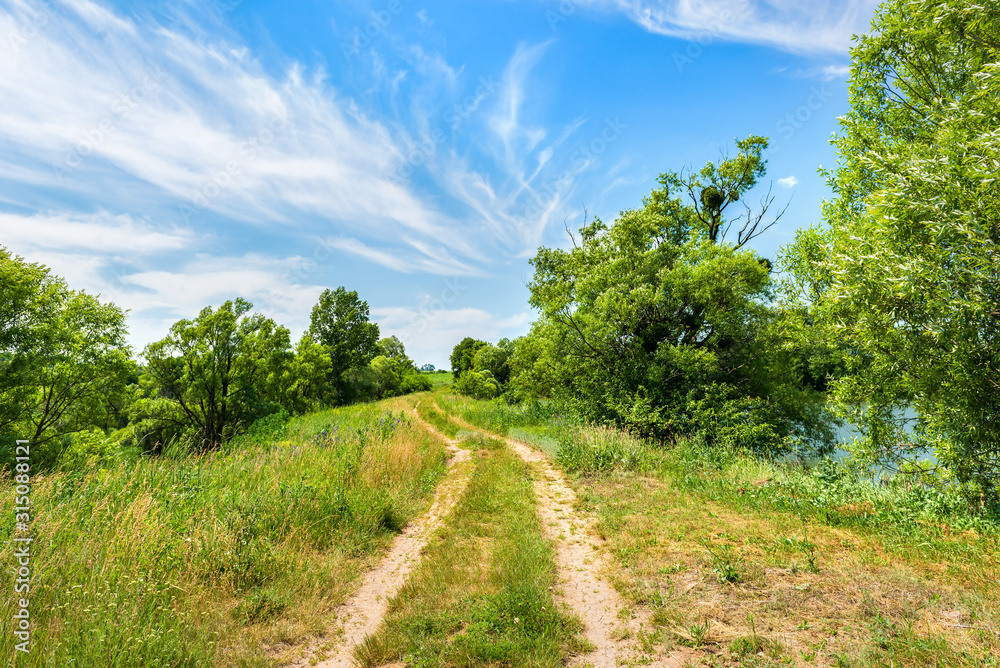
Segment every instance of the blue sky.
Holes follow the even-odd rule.
[[[323,288],[343,285],[360,292],[385,335],[397,334],[415,360],[446,367],[449,351],[464,335],[492,340],[526,333],[533,316],[528,304],[529,259],[539,245],[567,246],[565,227],[578,228],[587,214],[611,222],[619,211],[639,205],[660,172],[713,161],[748,133],[770,136],[768,183],[789,212],[756,246],[769,257],[801,227],[817,221],[826,188],[816,169],[835,162],[828,140],[846,108],[850,35],[867,30],[875,3],[774,0],[532,0],[273,2],[242,0],[149,3],[78,0],[29,1],[0,1],[0,245],[65,277],[72,284],[130,309],[131,340],[137,349],[165,335],[170,323],[239,295],[299,335],[307,326],[311,307]]]

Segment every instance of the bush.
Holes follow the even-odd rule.
[[[276,412],[258,419],[250,426],[245,435],[245,438],[259,444],[263,444],[279,440],[284,437],[290,417],[287,411],[281,409]]]
[[[832,418],[828,410],[805,401],[791,416],[789,407],[758,396],[741,395],[737,387],[716,383],[706,388],[701,399],[687,402],[687,411],[690,422],[689,433],[712,445],[748,450],[763,456],[775,456],[792,452],[803,454],[828,454],[833,443]]]
[[[108,464],[131,460],[138,456],[139,448],[124,446],[120,435],[106,435],[101,429],[94,428],[64,437],[65,445],[58,456],[57,465],[62,470],[67,471],[84,469],[91,465]]]
[[[490,371],[467,371],[460,376],[455,386],[457,391],[464,395],[479,399],[492,399],[499,395],[500,391],[500,386]]]
[[[401,394],[406,394],[423,391],[428,391],[432,389],[432,382],[426,375],[418,373],[415,373],[404,376],[401,382],[400,388]]]

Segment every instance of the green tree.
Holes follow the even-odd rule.
[[[501,390],[500,385],[494,377],[491,372],[487,370],[481,371],[466,370],[456,383],[455,387],[458,392],[467,396],[479,399],[492,399],[499,395]]]
[[[373,359],[370,366],[375,375],[377,388],[377,397],[380,398],[419,391],[430,390],[432,386],[430,379],[426,378],[407,355],[403,344],[395,335],[378,341],[382,355]]]
[[[246,428],[256,419],[279,408],[279,404],[267,401],[269,376],[280,375],[280,365],[288,362],[290,343],[288,330],[257,314],[248,315],[253,305],[242,298],[223,303],[216,311],[206,306],[194,320],[180,320],[171,327],[169,336],[146,347],[144,354],[147,364],[144,380],[151,395],[136,405],[136,419],[155,425],[165,422],[177,428],[194,448],[203,449],[218,447]]]
[[[850,108],[835,139],[839,163],[829,177],[836,196],[825,204],[824,214],[832,229],[827,270],[833,279],[821,308],[827,322],[854,348],[854,372],[834,384],[841,407],[864,426],[873,460],[894,459],[925,444],[937,446],[939,459],[976,493],[1000,503],[1000,412],[996,411],[1000,380],[1000,185],[996,177],[1000,162],[1000,8],[996,4],[957,0],[888,0],[877,10],[871,34],[859,38],[851,53]],[[912,406],[919,415],[916,432],[902,437],[899,407]]]
[[[797,231],[793,242],[778,250],[777,267],[781,277],[777,284],[781,311],[781,328],[787,349],[794,355],[796,368],[806,385],[823,392],[829,392],[831,381],[844,377],[853,351],[848,342],[835,336],[820,317],[820,308],[834,279],[829,262],[833,235],[829,228],[814,225]]]
[[[833,437],[821,418],[821,397],[802,385],[777,333],[770,263],[746,245],[778,220],[782,212],[768,213],[773,199],[766,196],[760,211],[744,206],[737,216],[730,212],[764,176],[767,139],[752,136],[737,143],[738,154],[695,172],[661,174],[659,184],[640,208],[623,212],[611,227],[597,220],[584,227],[570,250],[541,248],[532,261],[536,274],[529,285],[532,305],[542,313],[530,336],[541,340],[520,345],[515,367],[549,375],[553,396],[586,418],[598,422],[615,422],[644,433],[667,437],[696,432],[740,442],[739,434],[766,433],[754,427],[762,421],[772,425],[777,438],[743,439],[745,445],[773,451],[809,443],[825,447]],[[726,425],[709,424],[717,416],[725,416]]]
[[[395,359],[403,359],[412,363],[406,355],[404,344],[395,335],[378,340],[379,354],[388,358]]]
[[[0,397],[0,436],[6,441],[18,438],[29,438],[51,461],[57,453],[58,445],[68,435],[97,427],[104,429],[114,426],[113,416],[123,398],[127,380],[135,371],[126,340],[125,311],[112,304],[102,304],[98,298],[69,288],[61,278],[51,276],[46,267],[30,264],[0,248]]]
[[[120,399],[134,367],[126,339],[125,311],[112,304],[103,304],[95,297],[82,292],[66,290],[61,296],[59,308],[48,323],[49,330],[32,351],[29,367],[34,390],[32,400],[26,403],[26,421],[33,428],[29,438],[37,444],[60,436],[94,427],[108,428],[115,401]]]
[[[34,388],[30,379],[31,354],[36,343],[44,339],[45,322],[51,321],[57,309],[58,295],[65,289],[58,280],[50,277],[48,269],[41,265],[28,263],[0,246],[0,437],[10,440],[24,437],[18,424],[23,415],[23,409]]]
[[[323,345],[316,342],[308,332],[299,339],[293,359],[280,383],[280,388],[283,392],[281,402],[291,414],[299,414],[314,410],[333,400],[328,383],[332,367],[329,351]]]
[[[381,355],[376,357],[371,361],[370,366],[375,375],[377,387],[377,398],[384,398],[398,395],[400,393],[401,377],[399,366],[394,359]]]
[[[488,344],[478,349],[473,357],[473,369],[477,371],[489,371],[498,383],[502,386],[506,386],[510,377],[509,361],[514,349],[514,344],[507,339],[501,339],[497,345]]]
[[[338,402],[351,401],[351,389],[345,375],[348,370],[366,368],[374,357],[379,354],[379,329],[377,324],[369,322],[369,307],[367,302],[360,300],[356,291],[348,291],[343,286],[334,290],[325,290],[312,310],[310,332],[313,338],[326,347],[329,352],[331,363],[329,382],[336,392]]]
[[[487,342],[474,339],[470,337],[466,337],[458,344],[454,348],[450,357],[450,361],[453,373],[456,380],[465,372],[473,368],[475,356],[479,349],[487,345]]]

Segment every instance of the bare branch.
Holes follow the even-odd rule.
[[[568,226],[568,221],[564,218],[564,228],[571,239],[574,247],[574,249],[579,249],[574,235]]]

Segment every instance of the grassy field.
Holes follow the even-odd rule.
[[[372,565],[402,524],[425,509],[446,462],[443,445],[413,423],[408,398],[317,413],[293,420],[287,427],[240,441],[224,451],[209,455],[150,458],[112,468],[34,476],[30,492],[33,509],[31,569],[32,652],[16,665],[125,667],[230,666],[272,666],[281,659],[281,650],[325,629],[332,609],[352,590],[355,579]],[[14,662],[13,596],[0,596],[0,646],[5,666]],[[0,555],[0,588],[12,593],[15,564],[11,549]],[[7,503],[0,518],[0,534],[9,546],[14,523],[13,506]],[[0,482],[0,495],[11,500],[15,494],[9,477]]]
[[[552,454],[571,476],[583,509],[594,514],[613,561],[611,577],[638,616],[649,620],[649,631],[639,639],[649,652],[672,656],[683,666],[1000,666],[1000,532],[994,521],[965,514],[925,490],[901,484],[876,487],[834,466],[811,470],[765,462],[744,453],[709,449],[692,442],[668,448],[646,443],[607,428],[577,427],[543,409],[516,408],[439,394],[437,403],[460,418],[498,434],[512,434]]]
[[[551,594],[556,583],[552,549],[542,534],[527,466],[496,439],[467,437],[462,444],[474,451],[474,471],[466,491],[440,533],[433,538],[422,563],[390,605],[390,611],[381,632],[358,650],[359,665],[372,668],[400,660],[413,667],[448,666],[463,667],[484,666],[559,667],[576,643],[575,637],[580,624],[560,611]]]
[[[453,374],[449,371],[442,373],[436,371],[424,374],[432,381],[432,389],[436,390],[452,383],[453,381]]]
[[[414,403],[422,418],[472,451],[470,483],[391,606],[384,624],[355,654],[368,668],[401,661],[410,666],[559,666],[580,649],[580,624],[553,600],[556,581],[552,547],[543,536],[531,483],[537,472],[512,454],[502,440],[472,433],[468,425],[522,440],[549,454],[568,475],[580,500],[576,511],[594,515],[611,560],[608,575],[644,628],[635,639],[647,656],[671,656],[685,666],[1000,666],[1000,529],[994,519],[969,514],[950,496],[899,482],[877,486],[840,466],[809,469],[759,460],[746,453],[686,442],[667,447],[638,440],[614,429],[578,425],[550,407],[475,401],[444,391],[322,412],[263,428],[221,451],[205,456],[173,455],[32,478],[31,605],[34,643],[27,661],[14,662],[13,596],[0,597],[0,639],[5,665],[132,667],[180,666],[261,667],[282,665],[311,638],[327,634],[335,609],[379,559],[403,524],[425,510],[446,468],[445,446],[412,419]],[[14,554],[8,549],[0,558],[0,586],[13,592]],[[15,522],[11,505],[0,516],[0,534],[9,545]],[[12,499],[15,487],[5,478],[0,493]]]

